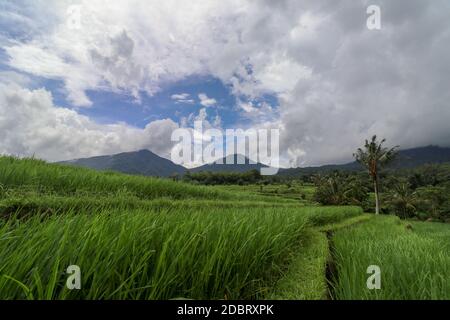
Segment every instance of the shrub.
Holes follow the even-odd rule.
[[[324,177],[318,176],[315,179],[316,190],[314,196],[315,201],[325,205],[355,205],[362,206],[368,196],[368,191],[363,182],[357,177],[346,177],[336,172],[330,175]]]

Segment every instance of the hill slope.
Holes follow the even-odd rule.
[[[236,155],[230,155],[222,159],[221,163],[216,163],[208,164],[188,170],[191,172],[203,172],[201,171],[208,172],[229,172],[242,173],[253,170],[258,170],[258,171],[262,168],[269,168],[265,164],[251,162],[248,158],[241,155],[234,154]],[[238,164],[238,158],[239,157],[243,157],[239,159],[240,160],[244,159],[244,164]],[[227,164],[227,162],[231,163],[233,164]]]
[[[148,176],[160,176],[167,177],[173,174],[183,174],[186,170],[183,166],[177,165],[170,161],[155,154],[148,150],[141,150],[136,152],[130,152],[113,155],[92,157],[61,162],[59,164],[67,164],[85,167],[100,170],[111,170],[129,174],[136,174]]]
[[[427,164],[450,162],[450,148],[446,148],[435,146],[428,146],[402,150],[399,150],[398,157],[388,168],[394,169],[411,168]],[[298,176],[319,173],[324,173],[336,170],[354,171],[363,170],[363,167],[355,161],[346,164],[336,165],[327,165],[315,167],[293,168],[280,170],[279,175],[284,176]]]
[[[60,163],[86,167],[99,170],[111,170],[129,174],[136,174],[148,176],[158,176],[167,177],[175,173],[182,175],[189,169],[187,169],[155,154],[147,150],[136,151],[107,156],[102,156],[66,161]],[[411,168],[430,163],[439,163],[450,162],[450,148],[444,148],[436,146],[423,147],[403,150],[399,150],[399,157],[390,167],[394,169]],[[188,170],[194,173],[203,171],[216,172],[232,172],[241,173],[253,170],[259,170],[267,166],[260,163],[251,163],[247,157],[244,157],[244,164],[237,164],[238,155],[230,155],[222,160],[223,164],[214,163],[205,165]],[[346,164],[334,165],[333,164],[315,167],[292,168],[288,169],[280,169],[278,174],[282,176],[298,176],[310,174],[329,172],[335,170],[357,171],[363,169],[357,162],[351,162]],[[232,161],[233,164],[226,164],[227,159]]]

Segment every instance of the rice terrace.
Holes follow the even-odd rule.
[[[141,308],[144,314],[157,319],[232,319],[251,318],[290,319],[306,315],[309,307],[315,316],[328,311],[334,319],[345,308],[345,315],[387,314],[385,306],[400,306],[402,313],[448,306],[450,295],[450,0],[163,0],[0,0],[0,308],[11,306],[14,315],[49,305],[47,315],[94,315],[80,311],[82,305],[128,317]]]
[[[383,214],[366,213],[364,195],[358,206],[358,192],[365,189],[340,191],[331,187],[337,173],[326,178],[315,176],[292,180],[265,179],[257,174],[220,174],[206,173],[190,174],[188,181],[127,175],[110,171],[104,172],[61,164],[50,164],[40,160],[2,157],[0,163],[1,198],[0,207],[0,275],[0,299],[312,299],[449,299],[450,231],[449,216],[431,215],[422,218],[433,222],[419,221],[419,211],[401,219],[393,211]],[[224,181],[239,176],[240,184],[227,184],[204,186],[191,182],[205,174]],[[367,289],[369,275],[366,268],[375,264],[382,270],[381,287],[376,290]],[[72,290],[67,287],[68,274],[65,269],[76,264],[81,270],[80,290]],[[358,180],[349,173],[340,184],[352,186],[346,180]],[[399,196],[393,191],[393,209],[403,205],[394,198]],[[319,204],[337,200],[341,191],[344,200],[328,205]],[[441,167],[447,175],[445,182],[448,190],[449,166]],[[327,180],[313,183],[303,182],[311,178]],[[252,183],[256,176],[260,181]]]

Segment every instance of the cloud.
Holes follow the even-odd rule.
[[[240,103],[239,104],[239,105],[245,112],[250,113],[255,112],[257,109],[254,107],[252,102],[242,102]]]
[[[151,95],[161,90],[162,86],[181,79],[192,74],[206,73],[207,67],[202,61],[211,53],[204,51],[205,39],[209,39],[208,21],[213,21],[215,13],[220,5],[200,1],[193,9],[192,4],[168,1],[163,4],[158,2],[132,1],[125,3],[112,3],[108,1],[67,1],[33,4],[34,7],[44,6],[54,9],[53,14],[47,16],[52,19],[46,33],[30,27],[31,40],[7,43],[4,48],[9,58],[7,62],[9,66],[45,78],[63,80],[69,100],[76,106],[91,106],[91,102],[86,94],[86,90],[102,90],[125,93],[134,96],[138,102],[142,92]],[[67,11],[70,5],[78,6],[81,18],[79,28],[74,28],[69,22]],[[42,19],[42,10],[37,10],[38,14],[28,13],[28,18],[41,28],[37,22]],[[208,42],[213,44],[214,40]]]
[[[31,84],[32,80],[27,76],[24,74],[13,71],[7,70],[9,71],[0,71],[0,83],[5,84],[19,84],[23,86],[27,86]]]
[[[190,94],[184,93],[180,93],[182,94],[173,94],[171,97],[171,99],[176,100],[184,100],[190,97]]]
[[[429,2],[418,0],[376,0],[381,9],[382,30],[369,31],[366,27],[366,7],[374,1],[317,0],[249,1],[238,0],[181,2],[177,0],[112,2],[104,0],[91,1],[37,1],[25,12],[5,8],[7,35],[12,32],[8,21],[14,21],[17,30],[24,30],[20,37],[0,42],[5,51],[7,65],[19,71],[46,78],[61,80],[68,98],[75,106],[93,106],[87,94],[88,90],[102,90],[132,95],[139,103],[141,94],[152,95],[176,82],[193,75],[209,75],[221,80],[243,104],[238,106],[241,117],[251,119],[253,127],[278,127],[281,131],[281,149],[284,157],[300,165],[350,161],[353,150],[374,133],[387,138],[390,144],[399,144],[404,148],[434,143],[448,146],[450,142],[450,116],[448,84],[450,80],[450,2],[446,0]],[[115,127],[97,127],[89,119],[62,113],[67,109],[44,109],[55,117],[87,126],[86,132],[96,139],[110,145],[114,140],[114,150],[124,148]],[[67,8],[69,4],[81,5],[81,29],[71,29],[67,23]],[[276,109],[256,105],[267,94],[275,96],[280,104]],[[199,97],[202,107],[210,107],[218,103],[206,93]],[[24,91],[25,96],[39,96],[43,99],[45,93],[38,91]],[[22,142],[28,153],[38,145]],[[13,108],[4,108],[12,122]],[[133,128],[118,126],[125,132],[135,132]],[[104,141],[104,135],[114,137]],[[27,128],[39,131],[39,127]]]
[[[173,94],[171,97],[171,99],[176,101],[176,103],[194,104],[196,102],[192,99],[189,99],[190,95],[191,94],[186,93],[182,93],[180,94]]]
[[[68,100],[77,106],[82,106],[87,107],[92,105],[84,90],[95,87],[95,80],[84,75],[82,70],[71,64],[65,62],[60,58],[35,45],[24,44],[19,46],[5,47],[6,53],[10,56],[9,65],[23,72],[50,79],[56,79],[65,81],[68,96]]]
[[[299,80],[293,89],[280,97],[280,120],[283,132],[281,144],[297,165],[321,164],[350,161],[352,153],[364,140],[374,134],[387,138],[388,143],[406,148],[431,144],[450,145],[450,127],[444,124],[450,120],[449,93],[441,84],[449,81],[450,55],[450,20],[444,20],[447,14],[437,8],[449,9],[448,3],[436,2],[433,6],[417,2],[402,6],[389,1],[382,1],[383,28],[374,32],[361,27],[358,23],[350,23],[358,10],[362,10],[364,6],[342,4],[330,10],[328,17],[320,21],[315,27],[317,35],[312,41],[294,43],[297,50],[290,54],[313,71],[309,78]]]
[[[97,123],[73,110],[60,107],[54,105],[51,93],[44,89],[29,90],[16,84],[6,84],[0,83],[0,135],[2,139],[0,145],[0,154],[11,154],[21,156],[35,156],[49,160],[56,161],[97,155],[112,154],[125,151],[133,151],[147,148],[163,156],[169,156],[172,145],[170,138],[172,131],[179,127],[171,119],[164,119],[151,122],[143,129],[132,127],[122,123],[105,125]]]
[[[200,93],[198,96],[198,97],[200,100],[200,104],[206,107],[210,107],[216,105],[217,103],[216,99],[210,98],[204,93]]]

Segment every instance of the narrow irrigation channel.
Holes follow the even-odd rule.
[[[336,259],[337,252],[335,247],[333,238],[335,233],[340,230],[354,227],[360,224],[368,221],[374,217],[366,214],[353,219],[350,219],[339,224],[320,229],[321,232],[325,233],[327,239],[328,245],[328,254],[327,261],[325,269],[325,273],[327,288],[327,296],[326,296],[328,300],[335,300],[334,294],[335,286],[339,277],[337,264]]]
[[[326,231],[328,243],[329,253],[326,266],[325,274],[327,286],[327,300],[334,300],[334,286],[338,277],[338,272],[335,257],[336,254],[335,249],[336,251],[333,241],[333,237],[334,231],[330,230]]]

